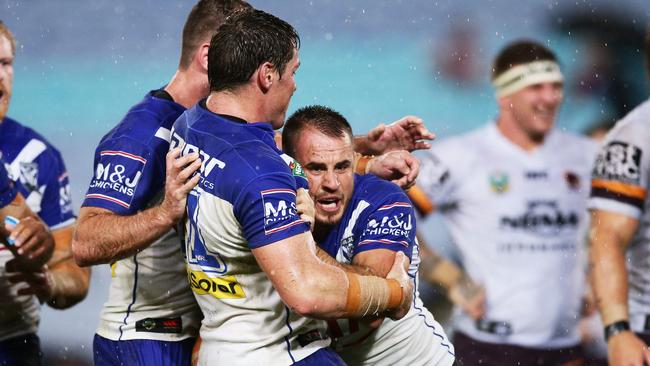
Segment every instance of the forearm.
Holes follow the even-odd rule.
[[[624,249],[616,243],[614,234],[605,230],[594,229],[592,236],[590,251],[590,262],[592,287],[601,316],[602,320],[605,325],[621,320],[628,320],[629,316],[627,300],[628,292],[627,272],[625,262],[625,256]]]
[[[75,261],[81,266],[109,263],[131,256],[142,250],[171,230],[174,223],[159,205],[129,216],[121,216],[109,212],[91,213],[79,219],[72,244]]]
[[[70,256],[70,258],[50,268],[48,274],[52,292],[48,304],[50,307],[58,309],[66,309],[80,302],[86,297],[89,288],[90,268],[81,268],[76,265]]]
[[[363,135],[359,136],[354,136],[353,141],[353,145],[354,151],[360,154],[367,155],[373,155],[377,154],[377,151],[372,150],[369,143],[368,136],[366,135]]]
[[[316,253],[319,259],[320,259],[328,265],[337,267],[347,272],[354,273],[362,275],[378,275],[372,269],[366,266],[351,264],[340,263],[330,256],[329,254],[319,247],[318,246]]]

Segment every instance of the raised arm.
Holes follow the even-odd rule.
[[[185,207],[187,194],[200,180],[200,174],[191,175],[199,168],[201,164],[198,154],[189,154],[179,158],[180,150],[174,149],[167,154],[166,163],[166,182],[163,203],[131,215],[122,216],[106,209],[95,207],[81,207],[77,227],[73,238],[72,249],[75,260],[80,266],[108,263],[130,256],[145,248],[168,232],[178,223],[185,213]]]
[[[422,149],[427,149],[431,147],[429,141],[434,139],[435,135],[428,130],[424,124],[423,120],[414,116],[406,116],[388,125],[380,124],[371,130],[366,136],[354,136],[354,150],[359,153],[366,155],[379,155],[394,150],[405,150],[410,151]]]

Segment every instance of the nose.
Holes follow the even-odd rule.
[[[551,104],[558,104],[562,97],[562,87],[557,85],[546,85],[543,89],[542,93],[542,97],[545,102]]]
[[[325,190],[330,192],[335,191],[339,188],[340,184],[338,177],[333,171],[329,171],[324,175],[322,185]]]

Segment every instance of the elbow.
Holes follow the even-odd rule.
[[[315,318],[322,318],[325,313],[323,307],[322,309],[323,302],[319,300],[316,296],[313,296],[302,294],[300,298],[295,301],[291,304],[288,305],[292,310],[299,315],[304,317]]]
[[[85,267],[93,265],[102,263],[98,257],[94,255],[90,249],[91,243],[86,242],[79,240],[75,237],[72,241],[72,252],[74,260],[77,266],[81,267]]]

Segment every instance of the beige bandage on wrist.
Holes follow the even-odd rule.
[[[384,279],[373,276],[362,276],[357,274],[345,272],[348,278],[348,288],[346,308],[346,313],[352,316],[361,316],[376,315],[386,310],[394,309],[400,306],[403,298],[403,289],[397,280],[393,279]]]
[[[360,175],[364,175],[368,173],[368,163],[375,157],[373,156],[361,156],[357,161],[356,169],[355,172]]]

